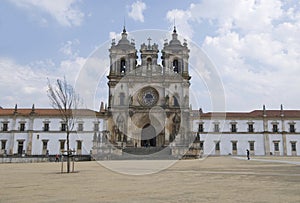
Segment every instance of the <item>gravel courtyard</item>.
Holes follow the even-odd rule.
[[[211,157],[199,160],[180,160],[170,167],[156,173],[145,175],[128,175],[109,170],[97,162],[75,162],[75,173],[60,173],[61,163],[52,163],[0,164],[0,202],[99,202],[165,202],[287,202],[300,202],[300,157],[257,157],[249,161],[244,158],[222,157]],[[116,167],[125,171],[138,172],[162,164],[162,160],[150,161],[143,160],[139,161],[106,161]]]

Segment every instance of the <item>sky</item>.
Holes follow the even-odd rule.
[[[250,111],[261,108],[264,104],[267,109],[279,109],[281,104],[287,109],[300,109],[300,2],[296,0],[181,0],[150,1],[134,0],[119,1],[115,0],[108,1],[76,0],[3,0],[0,4],[0,106],[4,108],[14,108],[16,103],[21,108],[30,108],[34,103],[37,109],[50,107],[47,91],[48,80],[54,81],[65,76],[71,84],[75,84],[83,67],[92,53],[104,44],[119,36],[125,23],[128,33],[148,29],[163,30],[171,33],[175,22],[178,34],[197,45],[210,60],[216,70],[224,91],[226,111]],[[197,102],[192,103],[194,109],[202,108],[204,112],[213,110],[211,103],[212,94],[216,94],[208,86],[206,90],[197,86],[201,78],[205,77],[205,73],[199,70],[200,77],[192,77],[191,94],[196,98]],[[86,104],[86,108],[96,109],[102,100],[106,103],[107,81],[104,76],[98,88],[96,105]],[[110,55],[107,49],[107,60]]]

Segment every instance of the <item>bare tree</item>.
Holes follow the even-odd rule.
[[[77,119],[76,118],[76,112],[80,101],[80,97],[79,96],[71,85],[67,83],[65,76],[63,80],[57,79],[56,83],[53,86],[48,79],[48,91],[47,91],[50,102],[53,108],[58,110],[60,113],[62,121],[64,122],[66,126],[66,130],[67,152],[67,171],[69,174],[70,170],[70,156],[72,153],[70,149],[70,142],[69,140],[70,134],[73,130]]]

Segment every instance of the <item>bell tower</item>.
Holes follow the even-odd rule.
[[[121,34],[121,38],[118,42],[117,45],[115,39],[112,40],[111,46],[109,50],[110,56],[109,54],[110,60],[110,69],[109,74],[107,77],[109,80],[108,84],[109,88],[109,95],[108,108],[110,108],[113,102],[114,90],[116,86],[125,75],[135,70],[137,63],[136,58],[137,60],[137,51],[135,47],[135,43],[133,39],[131,39],[131,43],[127,38],[128,35],[124,25],[123,31]],[[121,93],[120,98],[120,105],[124,105],[125,103],[125,95]]]
[[[116,45],[115,39],[112,40],[111,47],[109,50],[110,54],[110,72],[109,76],[116,76],[118,77],[126,75],[126,72],[129,72],[134,69],[136,65],[137,51],[135,48],[135,43],[133,39],[132,38],[131,43],[127,38],[128,35],[124,26],[123,31],[121,34],[121,38],[117,44]]]
[[[188,49],[186,40],[185,39],[183,44],[178,40],[178,36],[175,25],[174,28],[172,35],[172,39],[169,42],[165,41],[163,50],[162,51],[162,57],[164,69],[166,71],[172,71],[181,75],[185,80],[189,80],[190,79],[188,67],[189,49]]]

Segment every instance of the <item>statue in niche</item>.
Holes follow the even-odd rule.
[[[121,133],[122,134],[118,128],[117,130],[117,141],[120,142],[121,142],[122,138],[120,137],[122,137]]]
[[[109,137],[109,131],[105,131],[104,136],[105,134],[104,138],[105,136],[105,143],[108,143]]]
[[[169,136],[169,142],[173,142],[175,138],[175,134],[171,133]]]
[[[123,142],[127,142],[127,137],[124,133],[123,136],[123,140],[122,138]]]
[[[180,129],[180,125],[181,119],[180,117],[176,112],[175,115],[172,120],[173,121],[172,128],[172,132],[169,137],[169,141],[171,142],[175,140],[177,134],[178,136]]]
[[[118,127],[115,125],[114,124],[113,131],[113,136],[114,140],[117,140],[118,142],[119,131]]]
[[[119,142],[120,142],[124,139],[124,135],[123,132],[125,129],[125,123],[124,119],[120,114],[117,119],[117,137]]]
[[[168,94],[165,98],[165,105],[168,106],[169,106],[169,98]]]
[[[120,131],[124,131],[124,129],[125,125],[124,127],[125,122],[123,116],[119,115],[117,119],[117,126]]]
[[[129,96],[129,104],[130,106],[133,105],[133,96]]]
[[[181,118],[180,117],[176,112],[175,115],[173,118],[173,127],[172,131],[175,135],[178,134],[180,127]]]

